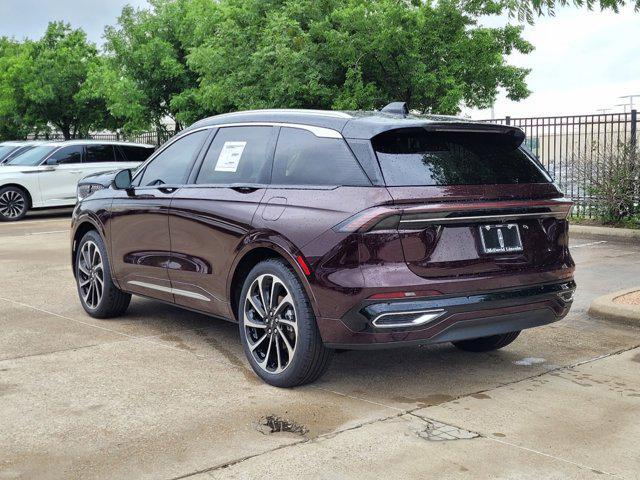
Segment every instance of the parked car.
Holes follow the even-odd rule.
[[[0,221],[14,221],[22,219],[30,209],[51,207],[72,206],[76,201],[78,180],[89,174],[108,170],[137,167],[153,153],[155,146],[120,142],[111,142],[84,140],[75,140],[62,142],[46,142],[35,145],[8,160],[4,165],[0,166]]]
[[[8,141],[0,143],[0,165],[1,165],[7,162],[12,158],[28,150],[43,142],[41,141],[30,140],[32,141]]]
[[[287,388],[316,380],[325,371],[334,349],[379,348],[448,342],[463,350],[478,352],[499,349],[513,342],[521,330],[555,322],[569,313],[575,287],[573,262],[568,247],[568,214],[572,205],[554,185],[542,166],[521,148],[524,132],[514,127],[471,122],[449,117],[412,117],[403,105],[392,104],[381,112],[366,113],[290,110],[242,112],[203,119],[168,142],[133,174],[125,169],[114,175],[89,178],[82,182],[103,186],[77,204],[72,219],[72,263],[81,305],[92,317],[105,318],[124,314],[134,293],[239,323],[241,344],[253,369],[266,383]]]

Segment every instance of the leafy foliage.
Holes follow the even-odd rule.
[[[640,166],[637,146],[633,142],[610,145],[596,145],[585,155],[576,155],[574,159],[576,183],[588,185],[588,193],[592,196],[595,217],[603,223],[619,223],[631,219],[640,212],[637,201],[640,197],[639,184]]]
[[[640,11],[640,0],[633,0],[629,1],[621,0],[462,0],[461,6],[467,11],[477,14],[491,14],[507,12],[511,17],[517,17],[519,21],[525,21],[530,24],[534,23],[536,17],[547,15],[554,16],[556,8],[569,6],[582,7],[593,11],[596,7],[600,10],[611,10],[617,13],[620,8],[628,4],[634,5],[636,11]]]
[[[476,107],[488,107],[495,98],[498,88],[505,88],[510,99],[519,100],[529,94],[525,81],[527,70],[508,65],[504,57],[515,50],[528,54],[533,47],[520,37],[520,27],[482,28],[453,1],[405,2],[393,0],[227,0],[216,4],[216,22],[202,30],[188,58],[188,65],[198,73],[200,86],[196,93],[196,102],[211,113],[240,109],[270,107],[291,107],[361,109],[377,108],[395,100],[403,100],[420,112],[457,113],[462,103]]]
[[[482,108],[490,106],[501,89],[514,101],[530,95],[525,81],[529,70],[509,65],[506,58],[513,52],[529,53],[533,47],[521,37],[521,27],[488,28],[477,26],[477,17],[508,12],[530,21],[537,15],[552,14],[554,6],[571,3],[589,8],[618,9],[625,0],[414,0],[150,0],[148,9],[125,7],[115,26],[106,27],[104,51],[101,55],[84,33],[58,21],[50,24],[42,40],[20,42],[0,37],[0,137],[20,138],[33,131],[61,130],[67,138],[85,134],[92,129],[122,129],[126,134],[154,128],[162,130],[167,118],[175,120],[177,130],[203,116],[241,109],[289,107],[349,109],[376,109],[391,101],[403,100],[420,112],[456,114],[463,105]]]
[[[37,41],[29,41],[11,46],[9,41],[4,41],[6,47],[1,59],[4,67],[0,76],[0,116],[13,118],[20,123],[20,133],[31,130],[47,130],[50,124],[61,131],[66,139],[78,135],[86,135],[90,129],[102,127],[109,123],[102,97],[87,89],[85,83],[88,71],[99,61],[97,47],[86,40],[86,34],[81,30],[74,30],[68,25],[61,22],[55,22],[50,24],[43,38]]]
[[[92,72],[91,83],[102,92],[112,115],[118,119],[126,131],[136,131],[145,129],[152,125],[160,127],[162,118],[169,117],[178,122],[194,120],[193,116],[197,108],[192,99],[197,83],[197,76],[187,66],[186,60],[192,28],[193,14],[199,2],[195,0],[151,0],[151,8],[136,10],[129,6],[124,7],[116,27],[107,27],[105,34],[106,42],[105,46],[106,54],[101,66]],[[183,110],[188,110],[191,116],[179,115]]]

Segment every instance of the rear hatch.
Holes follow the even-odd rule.
[[[384,228],[395,222],[406,264],[417,275],[427,278],[463,277],[498,272],[538,271],[559,268],[570,261],[567,246],[567,217],[572,203],[563,198],[542,166],[520,147],[525,135],[519,129],[490,125],[464,124],[431,124],[425,127],[390,130],[371,139],[388,190],[395,206],[387,210]],[[371,238],[365,239],[364,244],[370,244]]]

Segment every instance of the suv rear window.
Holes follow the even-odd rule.
[[[543,169],[522,151],[510,136],[498,133],[482,132],[429,132],[419,128],[388,131],[373,138],[372,143],[375,149],[387,186],[435,186],[458,185],[538,183],[547,183],[551,181]]]

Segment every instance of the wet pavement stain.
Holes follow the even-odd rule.
[[[161,340],[174,343],[174,347],[191,352],[196,350],[196,348],[188,346],[181,337],[171,334],[165,334],[160,337]]]
[[[422,397],[415,397],[399,396],[393,397],[394,401],[402,403],[415,404],[422,408],[430,406],[433,406],[448,402],[456,398],[450,395],[440,394],[433,394]]]
[[[225,357],[228,362],[241,371],[246,380],[254,384],[263,384],[263,383],[246,363],[235,355],[233,352],[212,336],[207,335],[207,333],[196,329],[197,334],[203,337],[204,340],[218,352]]]
[[[471,397],[478,399],[490,399],[493,398],[488,395],[483,393],[475,393],[477,394],[472,394]]]
[[[260,420],[257,430],[264,434],[271,434],[284,432],[287,433],[291,433],[302,436],[306,435],[309,430],[304,426],[283,418],[273,415],[268,415]]]
[[[7,383],[0,383],[0,396],[8,395],[14,393],[17,389],[18,385],[17,384]]]

